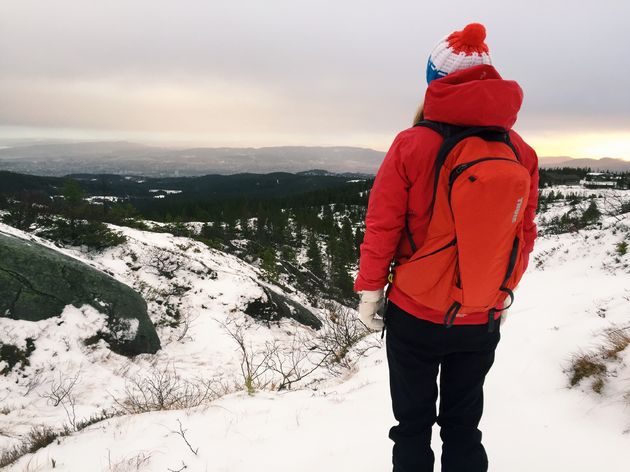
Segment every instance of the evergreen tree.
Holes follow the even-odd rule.
[[[298,264],[297,259],[297,255],[295,249],[290,245],[283,245],[281,249],[281,260],[285,261],[293,266],[297,266]]]
[[[73,179],[67,178],[64,182],[62,190],[62,194],[67,205],[71,207],[75,207],[80,206],[83,202],[85,197],[85,193],[83,189],[77,181]]]
[[[259,255],[260,259],[260,267],[263,271],[268,280],[274,282],[278,282],[279,272],[276,253],[271,247],[266,247],[262,249]]]
[[[324,268],[321,251],[315,234],[311,233],[309,238],[307,251],[306,253],[308,260],[305,265],[312,273],[318,277],[323,278],[324,276]]]
[[[339,262],[343,263],[346,266],[355,262],[354,239],[352,224],[349,218],[345,217],[342,222],[342,226],[339,238],[339,246],[338,250]]]
[[[599,219],[601,215],[600,211],[595,200],[591,200],[589,206],[582,215],[582,220],[584,224],[589,224],[596,223]]]
[[[322,218],[323,231],[327,234],[331,234],[336,227],[336,225],[333,214],[332,209],[330,205],[323,205]]]
[[[346,301],[352,298],[354,294],[353,289],[353,281],[348,272],[349,263],[352,258],[352,239],[346,242],[343,236],[343,230],[337,234],[333,234],[328,238],[327,253],[328,257],[329,287],[329,291],[330,295]]]
[[[356,296],[353,288],[354,282],[347,269],[343,264],[335,263],[333,265],[331,276],[331,281],[333,285],[331,292],[335,295],[335,293],[345,301],[351,300]]]
[[[80,225],[79,220],[81,220],[85,209],[85,193],[83,189],[77,181],[69,178],[64,181],[62,193],[64,199],[63,210],[63,215],[67,218],[68,222],[57,220],[55,224],[55,228],[58,233],[65,234],[68,239],[72,241],[77,239],[79,231],[78,226]]]
[[[304,243],[303,238],[303,228],[301,222],[299,222],[296,217],[294,228],[294,232],[293,241],[295,245],[295,247],[302,247],[303,243]]]

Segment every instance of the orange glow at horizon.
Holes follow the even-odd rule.
[[[540,134],[533,132],[524,136],[535,150],[539,156],[566,156],[576,158],[601,158],[606,157],[630,160],[630,131],[611,131],[609,132],[567,132],[551,133],[547,132]]]

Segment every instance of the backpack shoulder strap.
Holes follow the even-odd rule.
[[[414,125],[414,127],[420,126],[429,128],[441,135],[445,139],[458,133],[468,128],[466,128],[442,122],[435,121],[431,120],[422,120]]]
[[[433,195],[433,201],[434,203],[441,169],[448,155],[459,142],[468,137],[477,136],[489,141],[497,141],[506,143],[512,150],[520,162],[520,157],[515,147],[510,141],[509,132],[505,128],[484,126],[465,127],[429,120],[423,120],[413,126],[421,126],[429,128],[440,134],[443,138],[435,163],[435,171]]]
[[[467,128],[457,126],[442,122],[427,120],[423,120],[413,125],[416,127],[425,127],[434,131],[442,136],[443,142],[439,150],[435,163],[434,174],[435,172],[433,195],[431,207],[434,205],[440,171],[450,150],[455,146],[460,139],[454,142],[452,138],[466,130]],[[417,249],[407,219],[405,222],[405,232],[412,251],[415,253]]]
[[[483,126],[464,127],[447,123],[429,120],[423,120],[413,125],[429,128],[441,135],[443,139],[435,161],[433,194],[431,208],[435,203],[436,194],[441,170],[446,160],[448,155],[457,144],[464,139],[473,136],[477,136],[490,141],[498,141],[506,143],[513,151],[517,159],[520,161],[520,157],[516,149],[511,142],[509,136],[509,131],[503,128]],[[407,221],[404,228],[413,253],[417,249]]]

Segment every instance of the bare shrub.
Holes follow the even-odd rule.
[[[101,411],[90,416],[79,420],[75,421],[74,425],[75,431],[80,431],[92,425],[123,414],[124,413],[120,411],[115,409],[102,409]]]
[[[18,445],[0,452],[0,468],[4,467],[11,464],[27,454],[31,454],[47,446],[60,438],[64,437],[88,427],[89,426],[121,414],[121,412],[116,410],[102,410],[88,418],[78,419],[74,413],[74,402],[72,405],[72,413],[70,425],[65,425],[59,429],[53,429],[49,426],[43,425],[33,427],[26,437]],[[72,387],[67,395],[62,395],[58,405],[63,405],[71,397]],[[69,410],[66,408],[66,414],[70,417]],[[58,391],[58,389],[54,388],[52,390]],[[53,460],[53,468],[55,467]]]
[[[304,380],[325,364],[327,359],[325,355],[323,356],[308,348],[310,340],[300,337],[296,337],[289,346],[283,348],[276,343],[271,345],[267,344],[267,349],[270,354],[267,359],[266,367],[276,375],[272,387],[279,390],[291,389],[294,384]]]
[[[183,426],[180,419],[178,417],[177,421],[180,428],[176,431],[171,431],[175,434],[179,435],[183,440],[189,449],[195,456],[198,455],[199,448],[194,448],[189,441],[186,435],[187,430],[183,429]]]
[[[183,265],[182,258],[173,252],[162,248],[154,248],[149,255],[148,267],[154,270],[157,275],[170,279],[175,278],[177,272]]]
[[[79,380],[80,376],[80,370],[78,370],[73,377],[64,377],[60,372],[58,380],[52,380],[49,392],[42,395],[42,397],[47,399],[54,407],[61,405],[65,411],[69,424],[77,432],[76,397],[73,393],[73,391]]]
[[[46,426],[33,427],[21,444],[7,450],[0,452],[0,468],[7,466],[16,461],[21,457],[27,454],[33,453],[42,448],[47,446],[60,436],[69,434],[69,430],[65,429],[60,432],[57,432]]]
[[[140,471],[144,466],[148,464],[151,459],[151,454],[149,454],[142,452],[131,457],[121,459],[117,461],[112,461],[111,450],[108,450],[108,472],[119,472]]]
[[[13,447],[0,452],[0,468],[4,467],[13,463],[25,455],[34,453],[38,450],[47,446],[55,441],[63,437],[68,436],[74,432],[79,431],[93,424],[110,418],[120,414],[120,412],[113,410],[102,410],[101,412],[85,419],[79,420],[75,420],[73,426],[64,425],[62,428],[55,430],[48,426],[44,425],[33,427],[21,443]]]
[[[314,337],[304,333],[296,335],[290,344],[284,345],[278,341],[268,342],[262,347],[256,348],[245,339],[245,325],[234,322],[223,324],[225,331],[236,343],[239,351],[242,382],[241,387],[250,394],[263,389],[279,390],[290,389],[295,384],[303,381],[312,376],[318,369],[323,368],[334,375],[338,375],[350,367],[370,349],[381,346],[381,342],[376,338],[365,339],[370,332],[357,320],[353,311],[336,303],[332,302],[324,305],[326,314],[323,326]]]
[[[244,331],[244,324],[229,323],[221,323],[225,331],[237,344],[240,355],[240,367],[242,378],[242,386],[249,394],[253,394],[257,390],[266,389],[272,382],[272,374],[269,368],[268,363],[276,350],[276,345],[269,345],[262,351],[254,349],[251,343],[246,341]]]
[[[236,342],[241,358],[240,363],[242,380],[241,387],[250,394],[262,389],[281,390],[290,389],[294,384],[307,378],[326,362],[326,356],[314,350],[311,339],[304,336],[295,336],[290,344],[284,345],[277,341],[268,342],[256,350],[251,343],[245,339],[244,324],[229,323],[222,325],[229,336]]]
[[[80,371],[77,371],[75,375],[71,377],[64,376],[60,372],[58,380],[52,380],[49,392],[42,395],[42,397],[47,399],[55,407],[60,405],[72,395],[72,392],[80,377]]]
[[[114,396],[114,401],[120,409],[126,413],[134,414],[153,411],[183,409],[196,407],[209,402],[225,394],[226,389],[224,385],[219,382],[200,379],[190,380],[180,377],[173,366],[167,366],[161,369],[153,368],[148,376],[131,378],[127,380],[122,400]]]
[[[381,346],[382,344],[378,339],[372,338],[367,342],[361,343],[371,332],[358,320],[353,310],[333,302],[324,304],[325,316],[324,326],[319,332],[314,348],[324,354],[328,368],[334,373],[340,373],[340,369],[350,368],[358,359],[362,357],[370,350]]]
[[[23,394],[24,397],[28,396],[31,392],[35,390],[41,385],[42,381],[42,373],[38,371],[28,377],[25,384],[25,390]]]
[[[185,311],[182,316],[180,320],[180,324],[181,332],[177,336],[177,341],[180,342],[187,338],[190,328],[192,324],[199,316],[193,316],[189,311]]]

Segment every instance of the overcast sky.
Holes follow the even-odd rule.
[[[630,1],[606,0],[579,2],[552,0],[509,1],[303,0],[216,1],[207,0],[0,0],[0,140],[31,137],[74,139],[116,139],[169,144],[249,146],[299,144],[368,146],[385,151],[396,133],[407,127],[426,88],[424,75],[428,54],[440,38],[474,20],[486,24],[493,63],[504,77],[519,81],[525,92],[525,102],[516,128],[544,155],[609,156],[630,158]]]

